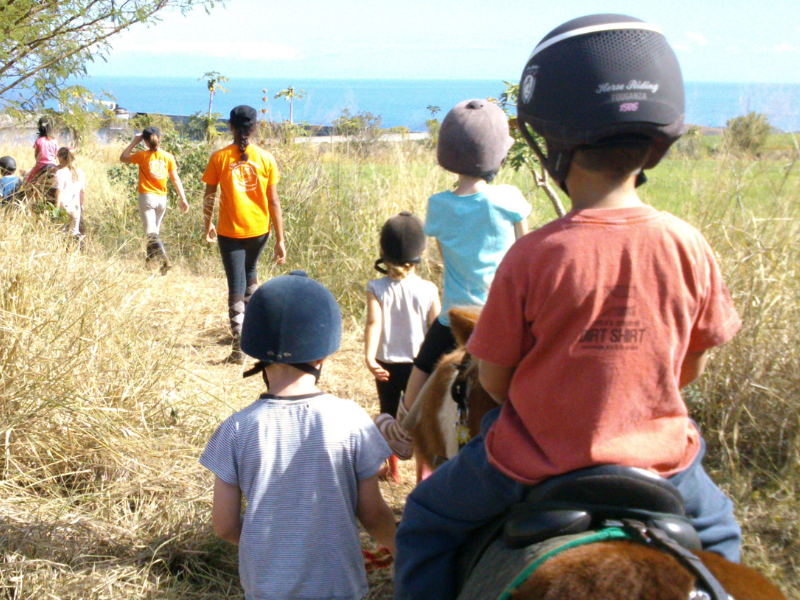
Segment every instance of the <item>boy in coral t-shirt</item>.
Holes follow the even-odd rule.
[[[741,536],[730,502],[702,470],[703,441],[681,397],[679,390],[702,374],[709,349],[731,340],[741,325],[712,250],[698,230],[675,217],[643,204],[636,193],[644,168],[653,168],[683,130],[683,86],[677,59],[658,28],[622,15],[596,15],[573,20],[552,31],[535,49],[523,73],[518,104],[520,128],[549,171],[572,200],[572,212],[519,240],[508,252],[496,273],[487,302],[466,349],[480,360],[480,383],[501,406],[485,417],[480,435],[409,496],[397,537],[396,598],[455,598],[454,551],[474,529],[503,513],[535,484],[553,476],[600,464],[616,464],[647,469],[669,479],[684,496],[687,512],[705,548],[738,562]],[[546,157],[527,130],[528,125],[546,140]]]

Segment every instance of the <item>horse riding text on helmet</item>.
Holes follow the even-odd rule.
[[[606,146],[644,138],[653,144],[644,169],[654,168],[672,144],[683,134],[685,109],[683,80],[676,56],[659,27],[629,16],[601,13],[573,19],[552,30],[533,50],[522,73],[517,106],[519,129],[551,175],[566,192],[565,181],[574,152],[580,146]],[[529,128],[544,139],[546,148],[542,149],[531,134]],[[636,184],[646,181],[642,172]]]

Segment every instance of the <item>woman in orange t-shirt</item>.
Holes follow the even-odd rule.
[[[285,262],[285,249],[281,206],[277,190],[279,175],[274,157],[268,152],[249,143],[249,138],[257,123],[257,113],[254,108],[242,105],[231,110],[229,124],[234,137],[233,143],[212,155],[202,179],[206,186],[204,202],[205,240],[211,244],[217,240],[227,280],[229,315],[232,338],[232,352],[226,361],[241,364],[245,361],[239,345],[246,304],[258,286],[257,275],[257,262],[268,241],[270,227],[274,228],[276,238],[274,252],[275,262],[279,265]],[[219,220],[216,228],[212,220],[218,186],[220,190]]]
[[[146,261],[148,262],[160,255],[163,261],[161,273],[166,274],[171,268],[171,264],[160,236],[160,228],[167,206],[167,178],[171,179],[180,199],[180,211],[186,213],[189,207],[177,169],[176,162],[172,154],[161,149],[160,145],[161,133],[157,127],[147,126],[141,134],[137,134],[120,156],[120,161],[129,164],[135,164],[139,166],[138,205],[141,221],[147,240]],[[133,149],[142,141],[146,142],[148,150],[132,153]]]

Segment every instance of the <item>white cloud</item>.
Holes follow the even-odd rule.
[[[774,50],[778,52],[798,52],[798,47],[797,47],[785,42],[775,46]]]
[[[238,60],[268,61],[273,60],[290,61],[304,58],[299,49],[286,45],[260,41],[240,41],[235,43],[227,42],[212,43],[208,41],[192,40],[183,41],[175,40],[155,40],[144,43],[137,43],[135,38],[122,38],[113,44],[114,53],[129,53],[165,56],[183,56],[187,55],[198,58],[206,57],[213,58],[228,58]]]
[[[701,46],[705,46],[709,43],[707,38],[703,34],[695,32],[687,32],[686,37],[690,40]]]

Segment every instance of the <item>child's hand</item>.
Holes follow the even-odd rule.
[[[275,245],[274,252],[275,261],[277,265],[281,265],[285,263],[286,254],[285,243],[284,241],[277,241]]]
[[[206,231],[205,238],[206,242],[211,243],[215,243],[217,239],[217,234],[216,229],[213,223],[210,223]]]
[[[187,213],[189,209],[189,205],[187,201],[184,199],[180,199],[179,209],[183,215]]]
[[[143,135],[140,133],[136,133],[133,139],[133,143],[137,144],[143,141]]]
[[[413,456],[413,440],[410,434],[390,414],[382,413],[374,419],[375,424],[391,449],[395,455],[402,460],[410,460]]]
[[[389,372],[382,367],[374,360],[367,359],[366,362],[368,368],[377,381],[388,381],[390,376]]]

